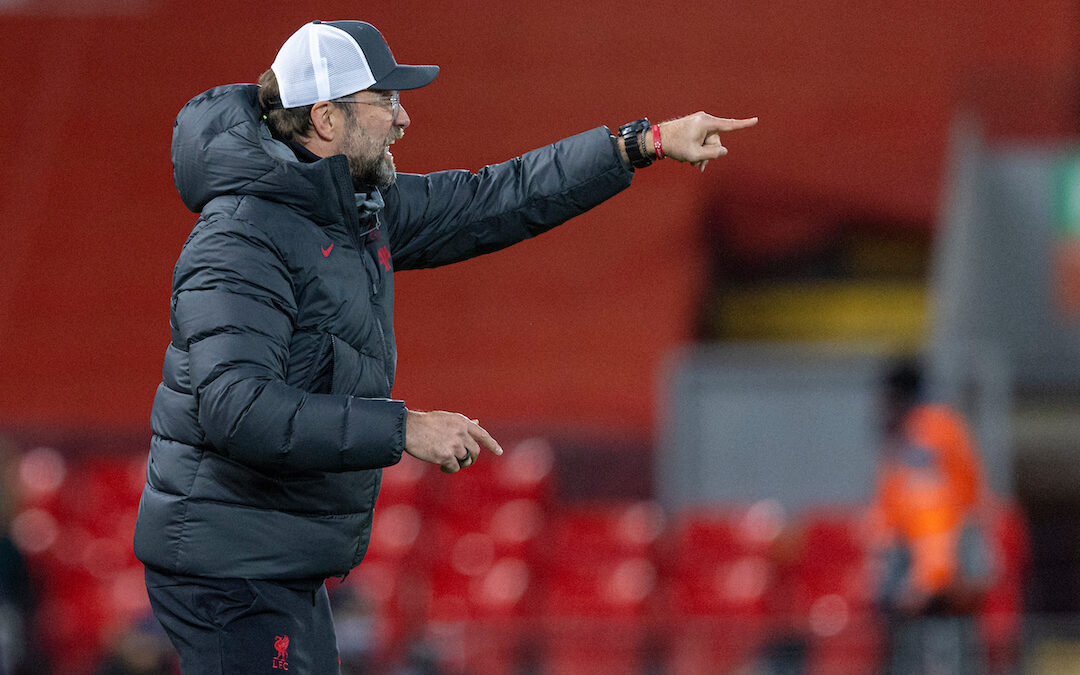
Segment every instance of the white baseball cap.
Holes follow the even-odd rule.
[[[404,90],[420,88],[432,82],[440,71],[437,65],[398,65],[382,35],[373,25],[360,21],[314,21],[305,25],[288,38],[279,51],[271,67],[278,82],[281,108],[290,108],[304,106],[345,96],[365,89]]]

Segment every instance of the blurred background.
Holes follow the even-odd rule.
[[[386,471],[368,561],[333,588],[343,664],[351,672],[536,673],[878,672],[896,652],[896,626],[880,601],[890,534],[879,522],[878,474],[889,439],[882,383],[898,357],[919,357],[930,395],[965,420],[981,474],[977,512],[987,563],[977,601],[955,622],[908,641],[917,656],[901,672],[1080,672],[1080,67],[1080,8],[1074,0],[658,3],[570,2],[223,3],[152,0],[0,0],[0,148],[0,420],[5,538],[0,543],[0,673],[173,673],[165,641],[152,619],[130,543],[145,467],[150,405],[167,343],[171,267],[194,221],[172,187],[169,148],[173,118],[187,99],[217,84],[255,81],[288,35],[309,19],[364,18],[380,28],[400,62],[441,65],[435,84],[402,97],[414,124],[394,150],[398,170],[476,169],[580,131],[648,116],[655,122],[702,109],[729,117],[760,116],[759,126],[724,137],[731,153],[703,173],[668,161],[639,172],[631,189],[565,226],[508,250],[445,269],[398,274],[399,374],[394,393],[412,408],[457,410],[479,418],[508,451],[450,478],[408,459]]]

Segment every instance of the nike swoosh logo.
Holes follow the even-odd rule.
[[[322,253],[324,257],[328,257],[333,249],[334,245],[332,242],[328,247],[324,248],[321,248]]]

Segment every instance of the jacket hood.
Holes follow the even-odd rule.
[[[174,122],[172,153],[174,182],[185,205],[198,214],[213,198],[224,195],[253,196],[280,203],[301,211],[322,223],[341,219],[343,207],[353,201],[353,197],[347,162],[343,156],[336,156],[309,163],[299,162],[291,149],[271,136],[268,127],[262,121],[257,98],[258,86],[254,84],[235,84],[213,88],[195,97],[184,106]],[[337,192],[338,198],[327,198]]]

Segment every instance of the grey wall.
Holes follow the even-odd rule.
[[[835,502],[865,502],[872,492],[880,426],[877,394],[884,362],[880,355],[801,345],[715,345],[690,347],[675,356],[670,365],[656,469],[658,497],[665,506],[674,509],[713,502],[745,502],[774,498],[789,509]]]
[[[674,355],[668,368],[655,469],[657,497],[668,509],[713,503],[741,503],[774,498],[791,512],[825,504],[866,504],[874,491],[878,456],[883,439],[881,400],[883,378],[894,362],[894,355],[882,349],[799,344],[717,344],[691,346]],[[989,486],[997,495],[1012,494],[1012,450],[1008,443],[1009,389],[1005,366],[994,349],[958,349],[940,352],[928,378],[938,392],[955,391],[972,430]]]
[[[1054,302],[1054,258],[1057,241],[1054,219],[1054,172],[1056,163],[1075,155],[1078,149],[1029,144],[984,145],[975,126],[969,122],[957,127],[934,269],[935,300],[931,346],[935,352],[998,350],[1014,384],[1021,389],[1061,389],[1080,392],[1080,321],[1063,316]]]

